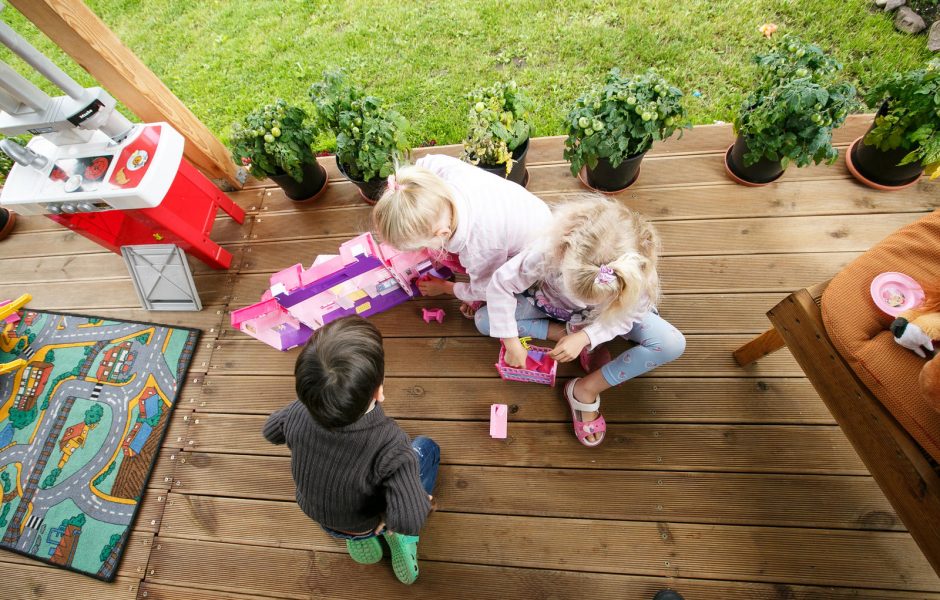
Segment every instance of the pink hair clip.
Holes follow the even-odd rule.
[[[595,278],[595,283],[602,285],[612,283],[615,279],[614,270],[606,264],[602,264],[599,268],[598,273]]]
[[[387,179],[387,183],[388,189],[395,191],[401,190],[402,186],[397,182],[395,174],[390,174]]]

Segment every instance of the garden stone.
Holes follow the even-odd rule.
[[[940,51],[940,20],[936,20],[933,24],[930,29],[928,36],[928,49],[932,51]]]
[[[926,23],[917,13],[907,6],[904,6],[898,9],[895,24],[896,28],[904,33],[914,34],[918,33],[926,28]]]

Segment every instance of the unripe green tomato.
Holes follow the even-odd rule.
[[[808,70],[804,68],[798,68],[795,74],[799,77],[804,77],[808,74]]]
[[[593,108],[595,109],[599,109],[601,108],[601,104],[599,101],[595,101],[593,104]]]
[[[635,109],[636,114],[641,116],[643,115],[645,111],[643,107],[637,106]]]
[[[805,50],[801,48],[799,48],[796,53],[797,57],[803,57],[805,54]]]
[[[477,102],[474,108],[477,113],[482,113],[485,108],[485,104],[482,102]]]
[[[591,123],[590,119],[586,117],[580,117],[578,120],[578,124],[580,128],[585,129],[589,127]]]
[[[273,142],[275,138],[272,134],[265,134],[264,137],[265,142],[269,143]]]
[[[796,52],[798,48],[795,44],[790,44],[788,47],[788,51],[791,52]]]
[[[636,105],[638,99],[634,96],[629,96],[626,101],[628,105],[632,106]]]
[[[354,124],[357,126],[361,125],[362,124],[362,120],[360,117],[356,117],[354,120]]]
[[[359,128],[354,126],[354,127],[351,128],[352,133],[355,135],[359,134],[360,131]]]
[[[276,127],[272,127],[271,133],[275,138],[280,137],[281,133],[281,131],[279,127],[275,126]]]
[[[654,117],[653,113],[648,112],[644,112],[641,116],[642,120],[645,121],[649,121],[653,119]]]

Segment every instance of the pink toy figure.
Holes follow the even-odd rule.
[[[508,406],[505,404],[491,404],[490,429],[490,435],[492,438],[503,439],[507,438],[508,420]]]
[[[314,331],[331,321],[350,315],[371,316],[420,294],[415,282],[422,275],[433,274],[437,277],[447,278],[452,274],[448,269],[438,268],[427,251],[403,252],[375,241],[371,234],[365,233],[341,244],[338,255],[320,255],[307,270],[300,263],[271,275],[269,289],[265,291],[259,303],[231,312],[231,323],[233,327],[280,350],[285,350],[304,344]],[[438,323],[444,318],[442,311]]]
[[[440,308],[436,308],[432,309],[422,308],[422,317],[425,323],[429,323],[433,320],[435,320],[439,323],[442,323],[445,315],[444,309]]]
[[[502,379],[507,380],[538,383],[554,387],[558,363],[547,355],[552,349],[529,345],[525,368],[516,368],[505,363],[505,347],[501,346],[498,361],[495,365]]]

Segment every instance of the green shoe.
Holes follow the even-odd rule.
[[[361,564],[373,564],[379,562],[383,555],[382,548],[376,536],[362,540],[346,540],[347,551],[354,561]]]
[[[412,536],[388,532],[384,534],[391,552],[393,570],[398,580],[407,585],[414,583],[418,577],[419,571],[417,553],[418,536]]]

